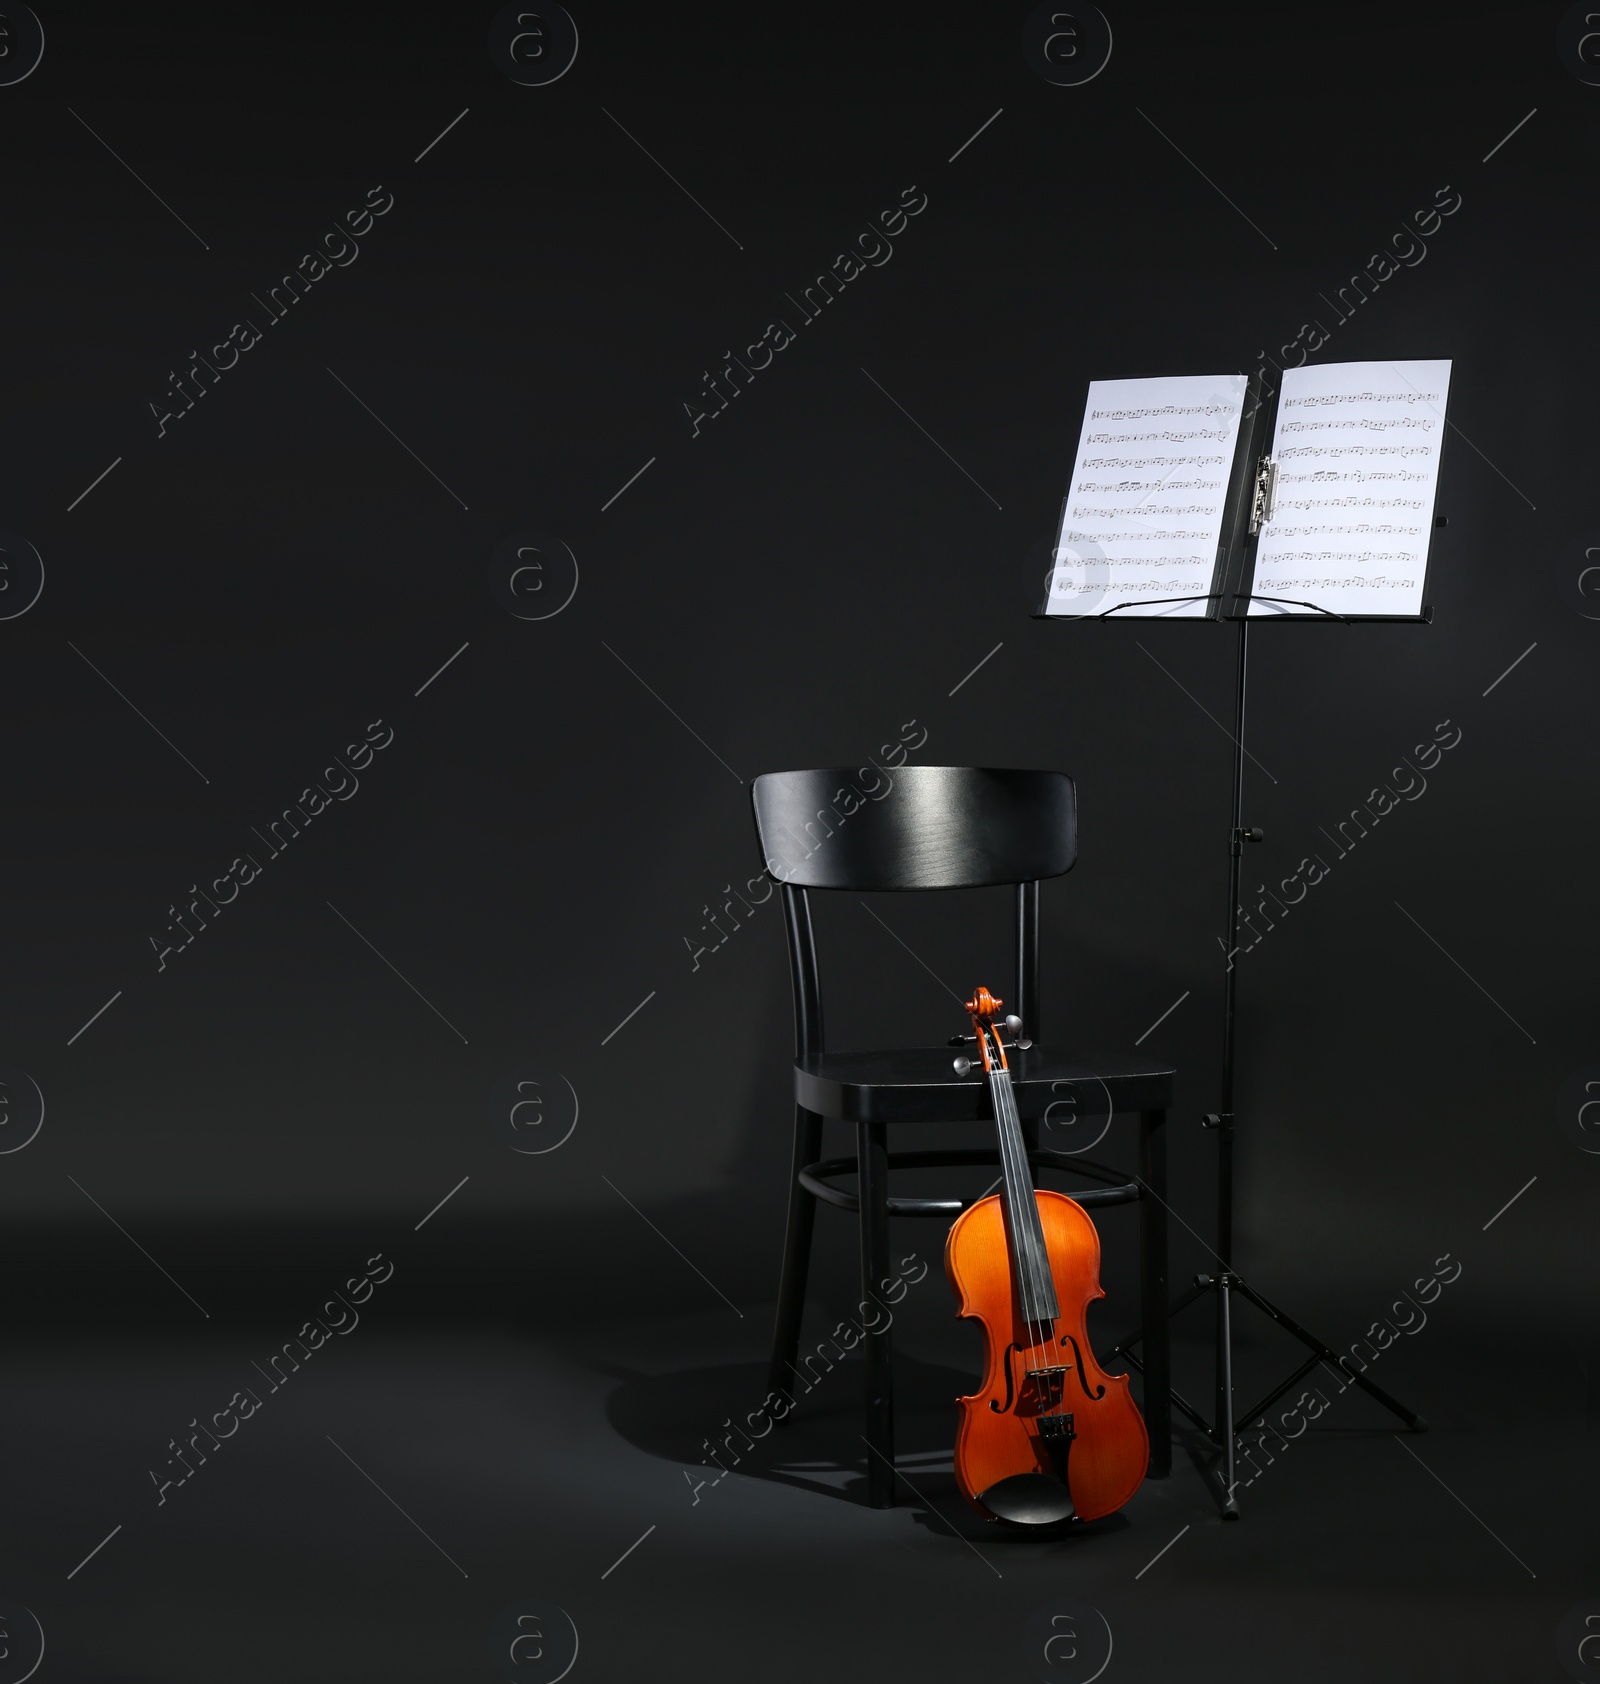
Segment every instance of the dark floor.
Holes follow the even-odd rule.
[[[299,1323],[260,1316],[246,1332],[212,1324],[78,1339],[33,1327],[11,1346],[0,1407],[11,1454],[1,1580],[41,1621],[48,1645],[39,1680],[553,1680],[577,1631],[576,1679],[1089,1679],[1107,1658],[1109,1679],[1533,1681],[1566,1677],[1555,1643],[1563,1618],[1600,1588],[1592,1523],[1600,1482],[1584,1380],[1519,1336],[1447,1325],[1445,1317],[1384,1356],[1383,1382],[1431,1418],[1427,1435],[1396,1437],[1380,1409],[1323,1381],[1330,1409],[1243,1489],[1243,1521],[1221,1523],[1184,1443],[1169,1480],[1147,1483],[1122,1515],[1048,1542],[988,1526],[965,1509],[950,1475],[951,1407],[973,1348],[941,1302],[907,1329],[898,1358],[901,1507],[865,1509],[854,1365],[824,1375],[795,1415],[714,1484],[702,1441],[760,1401],[762,1315],[702,1314],[539,1334],[522,1318],[385,1301],[379,1287],[358,1324],[270,1391],[258,1368]],[[181,1443],[195,1471],[159,1504],[151,1470],[176,1478],[167,1441],[253,1385],[262,1407],[219,1445]],[[1242,1392],[1292,1365],[1292,1353],[1245,1329]],[[1179,1349],[1180,1380],[1203,1396],[1203,1351],[1197,1342]],[[23,1676],[24,1617],[5,1609],[19,1652],[0,1661],[0,1683]],[[516,1613],[537,1610],[510,1670]]]

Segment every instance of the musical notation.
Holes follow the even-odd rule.
[[[1282,421],[1280,412],[1279,433],[1289,433],[1357,428],[1369,431],[1406,430],[1429,430],[1430,424],[1424,417],[1365,417],[1347,416],[1336,419]]]
[[[1432,446],[1427,444],[1353,444],[1340,446],[1318,445],[1290,446],[1277,451],[1275,456],[1280,462],[1308,456],[1315,456],[1330,460],[1355,455],[1371,455],[1401,458],[1432,455]]]
[[[1444,394],[1438,391],[1424,392],[1412,388],[1402,392],[1391,389],[1382,391],[1364,390],[1357,392],[1340,391],[1317,395],[1303,395],[1296,399],[1299,407],[1311,408],[1333,406],[1360,405],[1367,408],[1397,404],[1426,404],[1436,407],[1444,402]],[[1360,365],[1336,365],[1348,369]],[[1400,365],[1376,365],[1394,368]]]
[[[1055,615],[1097,614],[1125,602],[1127,614],[1152,617],[1206,615],[1216,562],[1228,484],[1246,391],[1245,376],[1217,375],[1091,382],[1075,464],[1056,539],[1045,612]],[[1150,607],[1131,606],[1157,597],[1202,599]]]
[[[1263,526],[1257,550],[1253,589],[1256,596],[1305,599],[1337,615],[1420,613],[1452,364],[1438,360],[1305,366],[1284,371],[1272,454],[1281,463],[1276,518]],[[1351,551],[1349,538],[1381,535],[1395,544],[1380,551]],[[1257,617],[1304,611],[1278,603],[1252,602],[1249,612]],[[1365,566],[1382,568],[1372,573],[1351,570]]]

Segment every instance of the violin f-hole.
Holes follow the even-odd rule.
[[[990,1409],[997,1413],[1009,1413],[1013,1404],[1013,1378],[1012,1355],[1021,1351],[1020,1345],[1013,1343],[1007,1346],[1003,1359],[1006,1382],[1006,1391],[1003,1403],[998,1400],[990,1399]]]
[[[1066,1337],[1071,1345],[1076,1359],[1076,1370],[1079,1376],[1080,1385],[1086,1396],[1092,1400],[1097,1400],[1105,1396],[1106,1389],[1103,1383],[1091,1392],[1085,1376],[1085,1368],[1081,1350],[1074,1335],[1068,1333]]]

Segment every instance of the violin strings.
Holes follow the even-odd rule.
[[[1043,1344],[1056,1361],[1050,1366],[1061,1367],[1060,1350],[1053,1318],[1044,1312],[1055,1291],[1048,1272],[1048,1257],[1010,1078],[999,1051],[998,1032],[993,1033],[997,1053],[991,1069],[991,1090],[995,1105],[1006,1190],[1006,1205],[1015,1242],[1018,1271],[1018,1295],[1024,1318],[1029,1325],[1045,1324]],[[1025,1214],[1021,1204],[1025,1198],[1031,1207]]]
[[[1014,1094],[1007,1082],[1006,1104],[1014,1130],[1015,1151],[1020,1158],[1024,1193],[1033,1206],[1028,1241],[1031,1254],[1031,1267],[1036,1271],[1033,1297],[1037,1321],[1045,1324],[1043,1342],[1047,1355],[1055,1359],[1052,1366],[1060,1366],[1061,1353],[1055,1329],[1056,1318],[1048,1315],[1048,1306],[1055,1295],[1053,1279],[1050,1273],[1047,1242],[1023,1145],[1020,1118]]]
[[[1018,1242],[1019,1263],[1027,1289],[1027,1306],[1030,1320],[1041,1320],[1045,1302],[1041,1288],[1039,1245],[1040,1235],[1023,1208],[1014,1211]],[[1031,1180],[1023,1151],[1019,1117],[1015,1107],[1014,1096],[1008,1079],[997,1086],[997,1096],[1004,1119],[1003,1136],[1007,1150],[1007,1160],[1013,1176],[1012,1189],[1018,1196],[1015,1202],[1021,1206],[1022,1197],[1031,1192]]]
[[[1005,1109],[1004,1091],[1010,1078],[1003,1079],[997,1035],[994,1037],[995,1051],[990,1051],[990,1025],[977,1024],[990,1081],[991,1100],[995,1108],[997,1135],[1002,1171],[1002,1205],[1006,1226],[1011,1232],[1016,1261],[1018,1297],[1025,1323],[1032,1319],[1032,1303],[1029,1286],[1030,1265],[1026,1256],[1026,1240],[1022,1230],[1021,1216],[1013,1196],[1016,1186],[1016,1169]]]
[[[1029,1333],[1023,1352],[1023,1381],[1016,1394],[1019,1403],[1030,1372],[1028,1351],[1042,1347],[1045,1366],[1055,1373],[1035,1380],[1038,1413],[1058,1417],[1063,1413],[1066,1388],[1066,1366],[1056,1326],[1061,1312],[1050,1266],[1048,1248],[1015,1096],[999,1033],[992,1023],[973,1016],[994,1105],[1002,1175],[1004,1224],[1010,1231],[1017,1275],[1016,1284],[1020,1310],[1026,1327],[1043,1330]],[[1059,1383],[1060,1395],[1052,1400],[1052,1386]],[[1053,1303],[1056,1314],[1045,1313]],[[1005,1360],[1011,1361],[1009,1344]]]
[[[1059,1295],[1056,1291],[1050,1266],[1048,1242],[1043,1232],[1042,1212],[1039,1216],[1039,1234],[1045,1280],[1049,1283],[1049,1296],[1045,1302],[1055,1301],[1057,1315],[1049,1319],[1047,1347],[1052,1357],[1052,1366],[1058,1369],[1064,1369],[1066,1365],[1057,1330],[1060,1313]],[[1030,1174],[1030,1195],[1037,1213],[1038,1207],[1037,1194],[1032,1190]],[[1064,1402],[1066,1387],[1065,1374],[1059,1376]],[[1020,1119],[1018,1126],[1020,1134]]]
[[[1066,1367],[1055,1324],[1058,1317],[1046,1314],[1046,1307],[1056,1295],[1049,1268],[1048,1249],[1024,1145],[1020,1119],[1008,1071],[997,1061],[994,1073],[998,1079],[992,1085],[997,1111],[1002,1152],[1002,1162],[1016,1180],[1008,1182],[1007,1206],[1021,1202],[1010,1197],[1011,1186],[1032,1205],[1028,1222],[1019,1209],[1011,1210],[1019,1273],[1018,1290],[1025,1319],[1032,1324],[1045,1323],[1043,1343],[1050,1366],[1060,1370]],[[1047,1383],[1043,1399],[1048,1406],[1049,1392]],[[1060,1377],[1064,1394],[1065,1374]]]

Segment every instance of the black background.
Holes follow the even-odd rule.
[[[38,1138],[0,1163],[8,1308],[70,1397],[128,1380],[173,1340],[204,1377],[98,1469],[40,1445],[40,1516],[5,1542],[12,1583],[83,1642],[125,1617],[92,1600],[135,1553],[166,1583],[144,1465],[227,1376],[202,1343],[262,1317],[283,1328],[380,1246],[396,1261],[395,1322],[559,1328],[688,1315],[756,1358],[775,1287],[789,1128],[789,989],[775,899],[694,966],[707,912],[758,870],[747,786],[762,770],[864,761],[916,721],[919,763],[1062,767],[1078,779],[1083,838],[1076,872],[1045,889],[1045,1033],[1085,1057],[1142,1046],[1180,1069],[1173,1147],[1176,1280],[1207,1262],[1220,1025],[1234,632],[1218,625],[1047,624],[1029,619],[1091,377],[1270,369],[1307,320],[1445,187],[1463,203],[1317,357],[1455,359],[1430,626],[1266,626],[1252,638],[1248,883],[1276,881],[1446,719],[1461,744],[1242,964],[1240,1265],[1346,1338],[1443,1252],[1463,1261],[1451,1337],[1493,1336],[1495,1383],[1526,1379],[1588,1422],[1595,1164],[1560,1129],[1561,1085],[1593,1059],[1594,624],[1573,597],[1592,514],[1597,99],[1558,55],[1556,9],[1114,7],[1111,62],[1084,87],[1053,87],[1027,65],[1013,7],[581,8],[576,63],[551,86],[520,87],[493,67],[480,7],[46,8],[43,64],[0,96],[8,333],[2,521],[43,556],[43,595],[0,629],[6,806],[4,1063],[37,1081],[48,1107]],[[826,905],[818,925],[832,1042],[939,1041],[962,1026],[953,991],[1010,974],[1005,896],[968,895]],[[376,720],[394,743],[164,970],[148,938]],[[488,585],[495,547],[529,529],[563,539],[580,569],[571,606],[539,623],[508,614]],[[525,1067],[564,1073],[582,1105],[573,1137],[547,1156],[512,1152],[490,1102]],[[395,205],[279,325],[251,303],[380,183]],[[812,326],[784,303],[913,186],[928,206]],[[151,414],[169,374],[249,317],[264,336],[164,438]],[[798,337],[698,438],[683,405],[779,316]],[[968,1362],[935,1268],[906,1346]],[[141,1667],[54,1676],[183,1677],[176,1613],[144,1634]],[[847,1229],[824,1228],[818,1290],[836,1315],[852,1300]],[[1107,1280],[1119,1324],[1135,1303],[1129,1234],[1107,1220]],[[1544,1657],[1573,1589],[1521,1619],[1506,1655]],[[129,1533],[70,1582],[77,1612],[54,1612],[68,1566],[127,1511]],[[302,1676],[407,1676],[393,1635],[361,1659]],[[522,1590],[577,1607],[553,1567]],[[680,1674],[733,1677],[737,1646]],[[558,1534],[569,1494],[538,1503]]]

